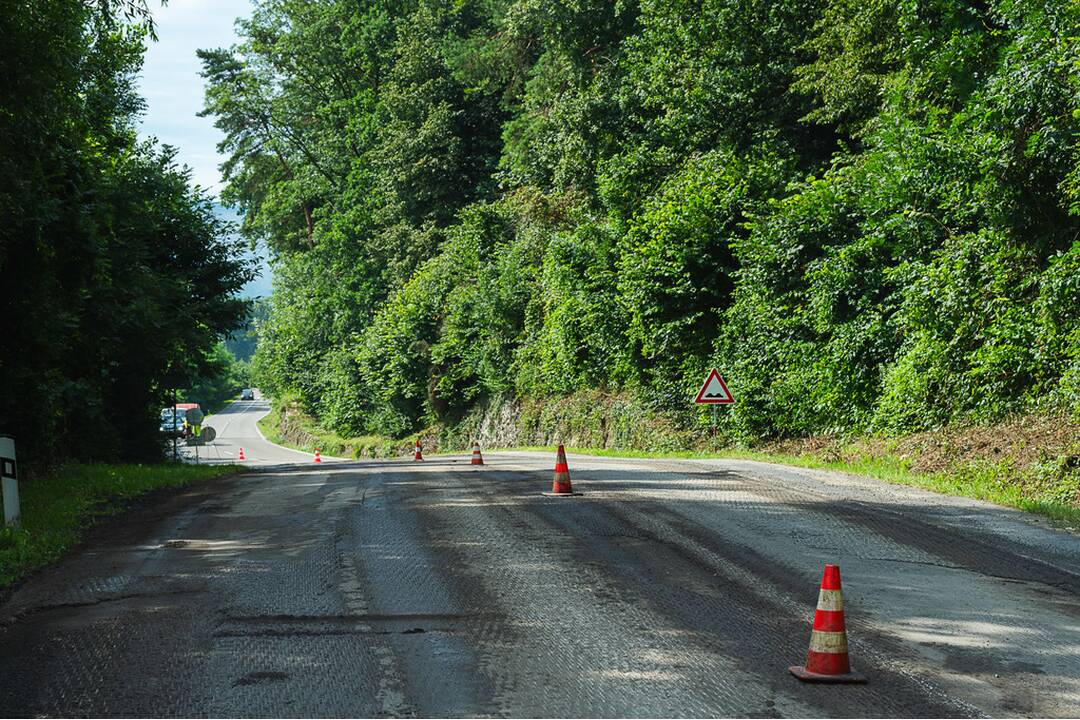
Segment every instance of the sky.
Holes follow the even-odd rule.
[[[178,149],[178,160],[191,168],[193,180],[216,197],[221,189],[219,166],[224,158],[216,151],[222,135],[213,125],[213,118],[201,118],[196,115],[203,108],[203,80],[200,76],[201,65],[196,55],[196,49],[228,47],[235,43],[234,22],[237,17],[250,15],[250,0],[171,0],[163,7],[158,0],[150,0],[154,15],[158,42],[149,41],[139,85],[141,94],[148,104],[140,126],[140,135],[157,139]],[[249,284],[240,292],[245,298],[270,295],[270,268],[260,256],[261,276]]]
[[[152,136],[179,149],[179,159],[192,168],[194,181],[216,195],[221,186],[218,167],[222,159],[215,149],[222,135],[213,126],[213,119],[196,117],[203,104],[203,80],[199,75],[201,67],[195,51],[201,48],[227,47],[238,41],[234,33],[234,19],[250,14],[250,0],[171,0],[163,8],[158,0],[151,0],[158,37],[158,42],[149,41],[139,89],[149,105],[141,125],[141,135]]]

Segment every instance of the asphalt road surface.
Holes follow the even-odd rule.
[[[203,425],[213,427],[217,436],[211,443],[199,447],[187,446],[181,440],[180,451],[187,461],[213,464],[237,463],[240,449],[244,450],[246,466],[261,467],[271,465],[313,462],[312,454],[282,447],[266,441],[256,424],[257,420],[269,412],[269,403],[256,393],[256,401],[235,401],[225,406],[222,410],[207,417]]]
[[[280,465],[165,496],[98,531],[80,551],[26,583],[0,609],[0,708],[5,715],[134,716],[1073,716],[1080,715],[1080,538],[1016,512],[865,480],[748,462],[631,460],[569,456],[577,498],[549,498],[553,455],[488,453],[484,467],[472,467],[465,456],[396,461]],[[853,666],[870,677],[866,686],[803,685],[785,670],[805,658],[822,566],[828,561],[841,564]],[[222,440],[251,449],[252,464],[282,460],[263,456],[251,424],[260,404],[220,415]]]

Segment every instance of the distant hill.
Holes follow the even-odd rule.
[[[265,248],[259,247],[256,252],[248,251],[244,254],[246,258],[254,258],[258,264],[258,275],[241,289],[240,296],[247,299],[253,299],[270,296],[272,291],[272,272],[267,259],[267,252]],[[216,202],[214,208],[218,217],[232,221],[239,224],[242,218],[237,212]]]

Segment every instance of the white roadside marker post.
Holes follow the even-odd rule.
[[[20,508],[17,479],[17,468],[14,438],[0,435],[0,478],[2,478],[2,495],[5,526],[18,527],[20,523]]]

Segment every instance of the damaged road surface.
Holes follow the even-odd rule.
[[[630,460],[569,456],[576,498],[549,499],[552,455],[487,453],[485,467],[470,466],[468,456],[278,467],[190,489],[99,533],[73,556],[25,584],[0,609],[0,708],[6,716],[882,716],[1080,716],[1080,539],[1015,511],[847,477],[738,461]],[[786,669],[805,660],[822,567],[827,561],[842,566],[852,664],[870,682],[846,686],[800,684]]]

